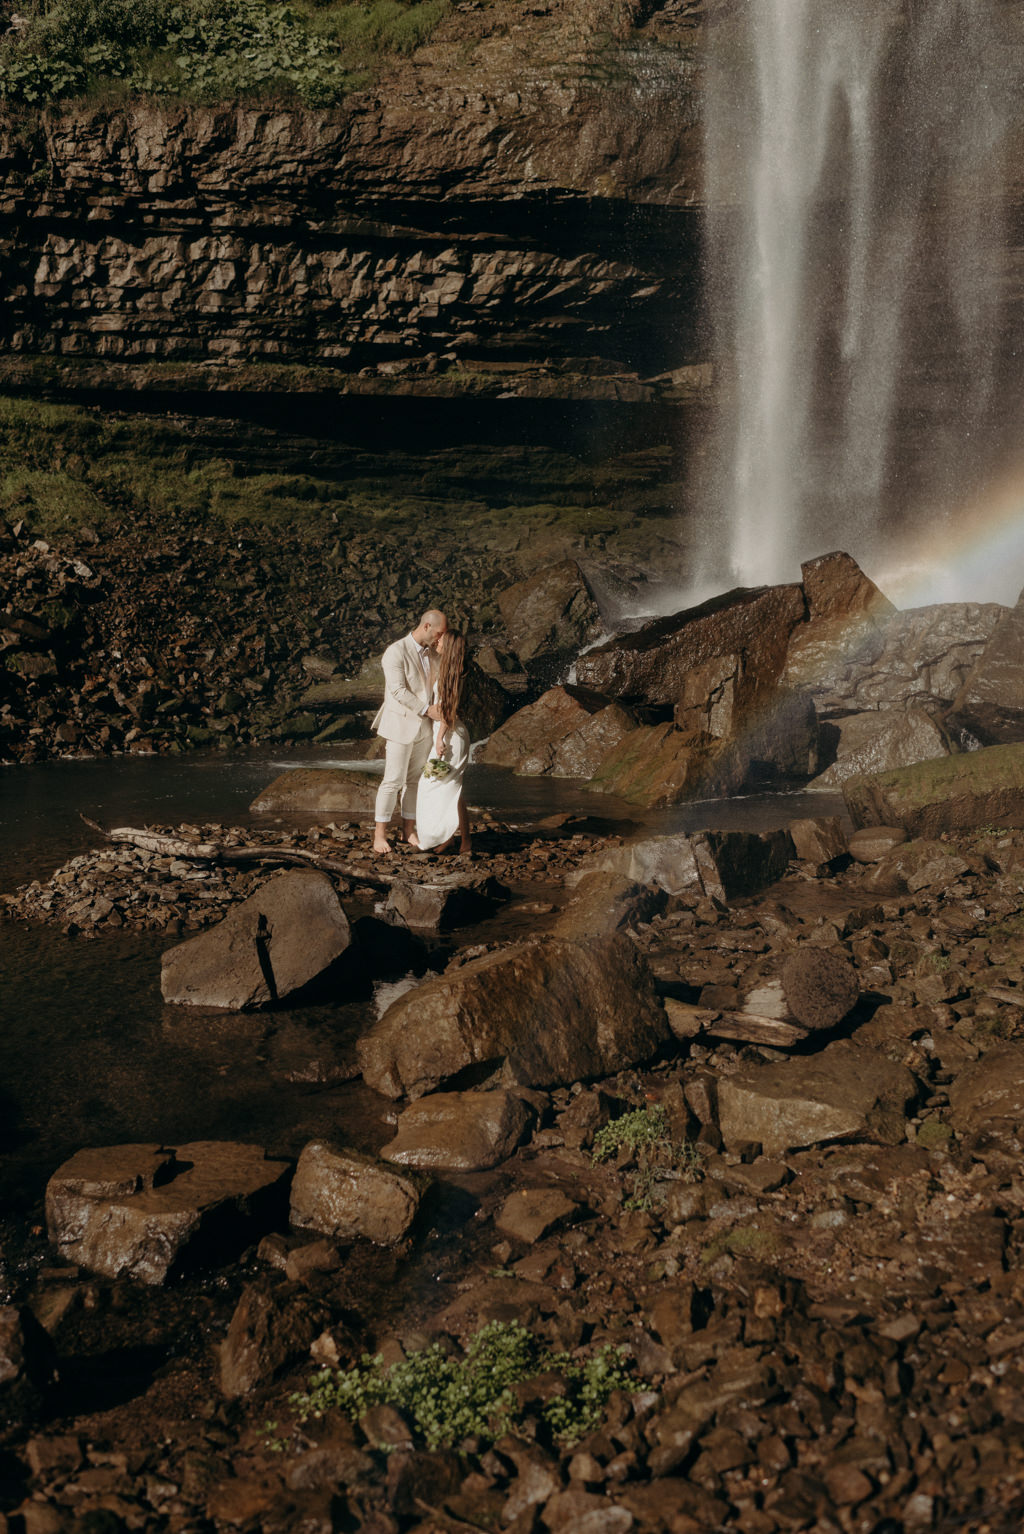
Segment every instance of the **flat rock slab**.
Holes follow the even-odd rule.
[[[962,1134],[982,1132],[994,1124],[1009,1121],[1016,1127],[1024,1123],[1024,1045],[1006,1044],[989,1049],[976,1061],[963,1068],[949,1088],[949,1119],[954,1128]]]
[[[262,1146],[232,1142],[192,1142],[173,1149],[147,1144],[85,1149],[77,1153],[50,1178],[45,1195],[48,1235],[63,1258],[93,1272],[157,1285],[213,1255],[231,1258],[272,1225],[282,1212],[290,1162],[267,1160]]]
[[[517,1190],[508,1197],[495,1215],[495,1225],[501,1233],[524,1244],[532,1244],[568,1220],[580,1208],[577,1203],[557,1189],[539,1188],[526,1188]]]
[[[799,1147],[841,1139],[862,1139],[896,1145],[906,1137],[906,1106],[917,1092],[911,1072],[876,1052],[842,1042],[832,1044],[816,1056],[788,1060],[772,1065],[743,1069],[719,1082],[719,1124],[726,1146],[759,1141],[766,1155],[773,1156]]]
[[[559,915],[553,929],[556,935],[574,938],[601,935],[632,928],[649,921],[666,907],[667,892],[656,884],[637,884],[627,877],[613,873],[592,872],[586,874],[578,883],[572,899]]]
[[[395,1138],[380,1151],[383,1160],[428,1171],[474,1171],[490,1168],[509,1158],[518,1145],[533,1114],[520,1097],[501,1089],[491,1092],[434,1093],[407,1107],[398,1119]]]
[[[387,1096],[420,1098],[470,1066],[505,1065],[520,1086],[550,1086],[608,1074],[650,1058],[671,1034],[647,966],[629,938],[615,935],[579,941],[560,939],[518,944],[460,965],[426,981],[394,1002],[356,1047],[367,1085]]]
[[[694,889],[723,900],[755,894],[782,877],[793,854],[793,843],[786,830],[761,833],[730,831],[674,834],[637,839],[600,854],[586,864],[581,873],[604,872],[615,874],[638,884],[658,886],[670,894]]]
[[[283,1000],[317,978],[348,949],[350,928],[331,880],[324,873],[300,868],[271,878],[216,926],[163,953],[161,987],[165,1002],[238,1011],[260,1008]]]
[[[889,855],[894,849],[907,841],[907,832],[903,827],[878,825],[865,827],[852,833],[848,842],[848,847],[851,857],[857,862],[867,864],[881,861]]]
[[[319,1140],[308,1143],[301,1153],[292,1186],[291,1224],[347,1242],[363,1237],[380,1245],[391,1245],[402,1239],[415,1217],[426,1185],[422,1179],[403,1174],[360,1152]]]
[[[380,775],[359,769],[338,769],[318,768],[286,771],[273,780],[249,805],[250,813],[319,815],[338,814],[356,816],[373,814]]]
[[[999,745],[877,774],[849,779],[843,785],[843,794],[855,827],[901,826],[913,836],[935,837],[944,832],[985,826],[1014,827],[1024,826],[1024,744]]]
[[[399,879],[393,881],[386,904],[386,910],[400,916],[408,927],[424,930],[445,931],[486,919],[508,896],[508,891],[493,877],[455,873],[418,881]]]
[[[794,820],[788,823],[787,829],[793,844],[795,855],[798,859],[818,865],[829,863],[849,852],[847,838],[842,828],[839,817],[814,817]]]
[[[949,753],[947,739],[939,725],[924,710],[876,710],[843,718],[825,727],[836,734],[835,760],[808,785],[808,791],[834,791],[850,777],[898,769],[927,759],[946,757]]]

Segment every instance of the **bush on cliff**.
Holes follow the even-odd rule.
[[[139,0],[127,7],[119,0],[34,0],[23,12],[24,22],[0,40],[0,100],[29,105],[116,90],[126,95],[158,95],[199,102],[274,98],[295,99],[310,107],[334,106],[355,86],[365,82],[374,60],[382,54],[410,52],[427,38],[452,5],[450,0],[313,0],[287,5],[269,0]]]

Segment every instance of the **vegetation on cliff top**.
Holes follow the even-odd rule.
[[[62,99],[101,95],[157,95],[197,102],[277,97],[315,107],[334,106],[350,90],[367,83],[380,56],[409,53],[426,40],[451,7],[452,0],[296,0],[288,5],[269,0],[137,0],[129,7],[120,0],[29,0],[0,42],[0,100],[32,106]]]

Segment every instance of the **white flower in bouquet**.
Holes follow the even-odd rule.
[[[442,779],[448,775],[451,770],[451,764],[441,756],[435,756],[429,758],[423,771],[423,777],[430,779]]]

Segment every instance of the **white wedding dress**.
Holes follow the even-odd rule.
[[[464,774],[469,757],[470,742],[466,726],[458,720],[454,727],[448,730],[442,751],[437,751],[437,737],[444,727],[442,723],[435,724],[431,756],[418,783],[416,823],[416,836],[421,849],[426,850],[444,844],[459,831],[458,803],[462,792]],[[449,771],[442,777],[430,776],[430,760],[439,756],[448,763]]]

